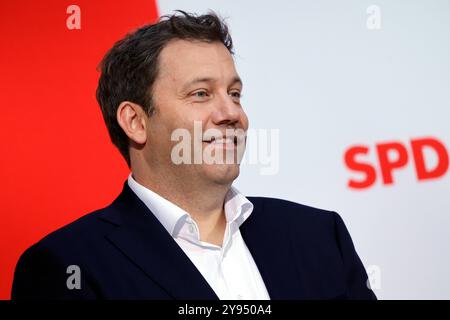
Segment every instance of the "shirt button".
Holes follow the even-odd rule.
[[[189,231],[190,233],[194,233],[195,229],[194,231],[194,226],[193,225],[189,225]]]

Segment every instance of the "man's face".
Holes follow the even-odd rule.
[[[242,89],[242,84],[238,75],[231,54],[221,42],[207,43],[198,41],[172,40],[161,52],[159,58],[159,73],[153,87],[153,102],[157,112],[149,118],[148,135],[145,157],[153,170],[160,170],[176,174],[177,179],[181,182],[192,184],[201,183],[230,184],[239,174],[239,166],[234,155],[232,163],[209,163],[194,164],[194,149],[195,145],[199,146],[202,154],[223,155],[224,159],[227,153],[237,153],[237,144],[228,140],[207,142],[211,139],[205,136],[201,137],[198,144],[194,144],[194,123],[201,124],[202,134],[216,128],[225,138],[227,129],[238,129],[246,132],[248,128],[248,119],[240,104],[240,97]],[[177,165],[173,163],[172,150],[179,142],[171,140],[171,136],[174,131],[181,128],[188,130],[192,138],[191,153],[192,164],[183,164]]]

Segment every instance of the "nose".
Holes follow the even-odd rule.
[[[212,120],[214,124],[219,126],[236,127],[241,122],[242,112],[243,112],[240,104],[235,102],[232,97],[227,94],[224,94],[219,97],[216,105],[212,115]]]

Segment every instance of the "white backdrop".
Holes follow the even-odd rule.
[[[267,1],[179,1],[158,0],[160,14],[172,13],[176,8],[201,14],[211,8],[227,19],[235,45],[237,68],[244,81],[243,104],[253,129],[279,129],[279,168],[277,174],[263,175],[261,169],[264,165],[243,164],[240,178],[234,184],[245,194],[277,197],[339,212],[346,223],[359,254],[370,275],[375,292],[380,299],[450,299],[450,174],[448,170],[438,178],[418,182],[410,145],[410,139],[432,137],[442,142],[450,154],[450,1],[343,1],[327,0],[295,1],[289,0]],[[375,145],[396,140],[406,147],[409,157],[407,165],[393,172],[394,184],[383,185]],[[368,188],[357,190],[347,187],[348,179],[361,180],[364,176],[348,168],[343,159],[347,148],[361,144],[369,148],[368,155],[361,155],[360,161],[372,164],[376,169],[376,182]],[[429,169],[437,165],[438,157],[432,150],[427,150],[425,157]]]

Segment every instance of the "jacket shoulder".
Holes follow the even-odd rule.
[[[103,221],[102,216],[107,212],[109,207],[107,207],[89,213],[63,226],[48,234],[32,245],[21,255],[19,262],[29,257],[38,256],[44,252],[53,256],[61,258],[74,256],[76,254],[83,256],[83,251],[87,248],[94,249],[95,245],[99,243],[101,238],[111,229],[111,225]]]
[[[20,257],[15,267],[14,278],[11,294],[12,299],[43,299],[47,298],[56,299],[75,298],[90,294],[89,287],[83,276],[82,280],[84,289],[77,297],[74,291],[69,290],[65,287],[67,278],[67,268],[74,265],[86,272],[89,270],[87,261],[91,260],[98,253],[103,241],[99,241],[104,234],[103,230],[107,226],[97,217],[103,213],[104,208],[96,211],[89,213],[74,221],[52,232],[25,250]]]
[[[88,239],[99,235],[104,224],[101,219],[102,214],[108,209],[104,208],[89,213],[84,215],[76,220],[65,225],[48,234],[39,241],[42,245],[48,245],[54,243],[77,240],[78,241],[83,238]]]
[[[300,221],[305,220],[325,220],[334,219],[337,213],[333,211],[318,208],[283,199],[267,197],[247,197],[254,206],[254,211],[259,212],[263,212],[263,214],[269,218],[283,218],[292,219]]]

